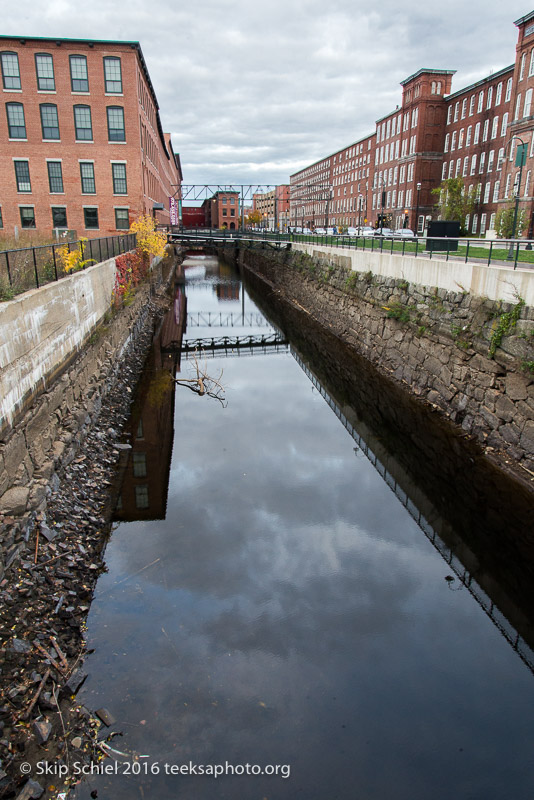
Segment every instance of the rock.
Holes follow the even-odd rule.
[[[99,708],[95,713],[104,724],[108,727],[115,723],[115,719],[111,713],[105,708]]]
[[[30,492],[29,488],[20,486],[10,488],[0,499],[0,514],[17,515],[24,513],[25,512]]]
[[[52,724],[48,722],[44,721],[37,721],[33,723],[33,730],[36,736],[37,740],[39,744],[44,744],[47,742],[49,737],[52,730]]]
[[[32,648],[30,641],[14,638],[8,650],[15,653],[28,653]]]
[[[78,669],[71,675],[67,682],[62,689],[62,694],[76,694],[79,689],[86,679],[88,674],[82,669]]]
[[[25,785],[22,791],[17,796],[16,800],[36,800],[41,797],[45,789],[37,782],[30,779]]]
[[[74,748],[78,749],[81,748],[82,744],[82,740],[80,736],[76,736],[71,740],[71,744]]]
[[[47,539],[47,541],[51,542],[55,539],[57,535],[57,531],[51,529],[45,524],[41,522],[40,530],[41,534]]]

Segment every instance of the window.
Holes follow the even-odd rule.
[[[506,134],[506,132],[508,124],[508,120],[509,116],[507,111],[503,116],[501,128],[501,136],[507,135]]]
[[[463,145],[464,135],[464,129],[462,128],[459,133],[458,142],[458,149],[461,149]]]
[[[493,92],[493,87],[489,87],[487,94],[486,110],[491,108]]]
[[[505,198],[508,198],[510,190],[511,180],[512,176],[511,173],[507,176],[505,188],[505,192],[504,194]]]
[[[113,194],[127,194],[126,165],[121,163],[112,163]]]
[[[129,221],[129,210],[127,209],[115,208],[115,226],[117,230],[129,230],[130,226]]]
[[[466,115],[467,99],[468,98],[464,98],[463,102],[462,100],[461,115],[461,119],[464,119]]]
[[[489,151],[487,171],[489,172],[492,171],[493,167],[495,151],[493,150]]]
[[[517,96],[515,109],[514,120],[518,120],[520,111],[521,105],[521,94],[520,92]]]
[[[17,53],[5,52],[1,54],[0,61],[2,70],[3,86],[4,89],[21,89],[21,82],[18,58]]]
[[[491,182],[489,182],[485,184],[484,197],[483,203],[488,203],[489,201],[490,192],[491,188]]]
[[[105,93],[122,93],[122,87],[121,64],[120,58],[114,57],[105,57],[103,61],[104,65],[105,89]]]
[[[519,80],[522,80],[524,76],[524,72],[526,57],[526,53],[523,53],[521,58]]]
[[[529,68],[529,77],[533,76],[534,74],[534,47],[531,51],[530,61]]]
[[[465,177],[467,176],[469,163],[469,156],[466,156],[463,161],[462,176]]]
[[[479,113],[482,111],[484,95],[484,91],[479,92],[478,101],[477,112]]]
[[[471,125],[467,127],[466,135],[466,139],[465,143],[466,147],[469,147],[471,143],[472,133],[472,127]]]
[[[529,193],[531,177],[531,173],[530,169],[527,173],[525,183],[524,196],[527,197]]]
[[[486,154],[485,152],[484,152],[480,154],[479,169],[479,173],[481,173],[484,171]]]
[[[457,102],[455,103],[454,112],[454,122],[458,121],[459,111],[459,102]]]
[[[17,191],[20,192],[31,193],[31,187],[29,167],[29,162],[25,159],[20,161],[14,161],[15,174],[17,185]]]
[[[442,168],[442,180],[444,180],[446,179],[447,169],[447,162],[444,162]]]
[[[525,95],[525,99],[523,111],[523,117],[529,117],[531,114],[532,99],[533,89],[529,88]]]
[[[84,207],[84,224],[86,229],[99,229],[98,214],[98,208],[92,207]]]
[[[87,194],[92,194],[96,193],[96,188],[94,170],[94,164],[91,162],[80,162],[81,183],[82,193]]]
[[[455,130],[452,134],[451,147],[451,152],[453,152],[456,148],[456,139],[457,133]]]
[[[497,202],[499,198],[500,185],[500,181],[496,181],[494,188],[493,197],[493,202]],[[493,227],[493,226],[494,225],[490,226]]]
[[[117,141],[125,141],[124,110],[122,107],[108,107],[107,110],[108,132],[108,139],[110,142]]]
[[[490,219],[490,223],[489,227],[492,231],[494,229],[495,225],[496,214],[495,212],[491,214]]]
[[[451,120],[452,112],[452,106],[449,106],[448,110],[447,119],[447,124],[450,124]]]
[[[509,101],[511,97],[512,83],[513,78],[509,78],[507,82],[506,93],[505,98],[505,102]]]
[[[67,220],[66,207],[52,207],[52,220],[53,228],[67,228]]]
[[[21,228],[36,228],[35,219],[35,212],[34,207],[30,206],[28,207],[20,207]]]
[[[51,193],[63,193],[64,189],[62,175],[62,165],[60,161],[48,161],[47,165],[49,184],[49,189]]]
[[[60,137],[58,117],[57,106],[53,104],[41,104],[40,109],[42,132],[43,139],[48,140],[58,140]]]
[[[473,115],[475,102],[476,99],[474,94],[470,99],[469,112],[469,116]]]
[[[135,496],[136,508],[140,509],[144,509],[149,508],[149,504],[148,485],[139,485],[135,487]]]
[[[71,87],[72,92],[89,92],[89,87],[87,65],[87,60],[85,56],[71,55],[70,58],[70,65]]]
[[[472,230],[471,228],[472,233],[476,233],[477,232],[478,220],[478,215],[476,214],[473,215],[472,226]]]
[[[84,105],[78,105],[74,106],[74,110],[75,137],[77,141],[92,141],[93,137],[91,117],[91,110],[90,106]]]
[[[55,84],[53,62],[52,56],[48,54],[36,54],[35,57],[37,84],[38,90],[45,91],[55,91]]]
[[[477,154],[474,154],[471,159],[470,175],[474,175],[476,171]]]
[[[26,131],[23,105],[20,103],[7,103],[6,107],[9,135],[9,139],[26,139]]]
[[[146,477],[147,475],[146,453],[142,452],[133,452],[132,455],[133,477]]]
[[[482,138],[483,143],[484,142],[488,139],[489,127],[489,119],[485,119],[484,123]]]
[[[491,139],[495,139],[497,137],[499,117],[495,115],[492,122]]]
[[[495,106],[498,106],[500,103],[502,98],[502,94],[503,84],[504,83],[500,82],[497,87],[496,93]]]

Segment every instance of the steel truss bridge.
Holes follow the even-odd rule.
[[[243,336],[229,336],[193,339],[183,339],[181,349],[182,357],[198,355],[203,358],[208,352],[217,355],[221,353],[227,355],[239,355],[239,351],[243,350],[251,352],[257,349],[270,349],[275,352],[281,349],[286,352],[289,344],[286,338],[280,333],[274,332],[267,335],[263,334]]]

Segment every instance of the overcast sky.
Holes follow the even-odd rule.
[[[3,34],[89,38],[140,41],[158,99],[163,128],[172,133],[173,147],[180,153],[185,183],[285,183],[292,173],[375,130],[375,120],[394,109],[401,99],[401,81],[422,67],[458,70],[453,79],[453,92],[514,62],[517,35],[514,21],[534,10],[522,0],[470,0],[425,0],[382,0],[381,4],[351,0],[271,0],[267,2],[207,0],[198,3],[173,0],[92,0],[87,5],[71,0],[19,0],[15,3],[1,0]]]

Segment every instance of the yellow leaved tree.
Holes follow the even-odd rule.
[[[142,251],[143,255],[149,258],[152,256],[164,257],[167,240],[165,234],[161,232],[156,231],[156,224],[154,219],[149,215],[140,215],[132,224],[130,228],[130,233],[137,233],[137,248]]]

